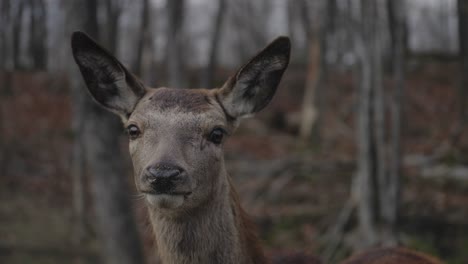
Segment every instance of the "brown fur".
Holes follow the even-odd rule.
[[[229,177],[230,190],[231,198],[231,205],[235,213],[238,224],[237,224],[241,239],[242,243],[245,248],[245,250],[252,259],[252,263],[256,263],[260,264],[264,263],[268,263],[267,259],[266,259],[259,240],[255,224],[252,222],[247,214],[241,206],[240,202],[239,197]]]
[[[240,205],[238,196],[227,175],[223,173],[220,177],[225,180],[210,199],[210,201],[199,206],[196,211],[191,211],[182,217],[161,214],[155,209],[149,208],[151,219],[156,236],[157,244],[163,263],[175,263],[179,264],[190,263],[231,263],[260,264],[267,263],[255,231],[255,227],[249,219]]]
[[[137,187],[140,191],[146,188],[141,176],[146,165],[156,160],[163,160],[183,166],[196,183],[190,196],[183,204],[174,208],[166,204],[163,209],[148,202],[149,210],[159,252],[163,263],[183,264],[187,263],[266,263],[253,226],[240,205],[238,197],[225,170],[222,147],[210,145],[204,137],[214,126],[223,126],[230,135],[235,130],[236,121],[228,119],[215,97],[214,91],[202,90],[172,90],[164,88],[157,89],[148,89],[148,93],[138,104],[127,123],[137,124],[143,132],[141,138],[130,142],[130,151],[133,161]],[[182,152],[182,149],[189,150],[190,156]],[[187,94],[192,100],[183,99]],[[161,98],[165,98],[163,103]]]
[[[178,89],[180,90],[165,88],[160,88],[155,90],[155,92],[147,99],[152,101],[152,104],[160,110],[164,111],[173,108],[177,108],[181,111],[188,112],[202,112],[207,110],[211,106],[210,94],[208,90],[198,89]]]

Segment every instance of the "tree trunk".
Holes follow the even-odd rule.
[[[218,0],[218,8],[214,25],[214,28],[210,43],[208,59],[207,65],[205,69],[201,86],[207,88],[213,88],[215,72],[216,68],[218,48],[221,36],[221,31],[225,13],[226,4],[226,0]]]
[[[167,13],[168,17],[167,32],[167,43],[166,50],[167,48],[168,82],[168,86],[175,88],[187,88],[187,82],[183,62],[184,49],[183,46],[183,31],[185,0],[172,0],[167,2]]]
[[[457,3],[458,16],[459,40],[460,67],[460,82],[459,86],[460,102],[460,123],[465,123],[467,119],[467,114],[466,110],[467,106],[467,93],[466,89],[468,89],[468,0],[458,0]]]
[[[84,117],[85,107],[83,102],[85,94],[83,90],[84,88],[82,84],[81,77],[78,71],[74,71],[70,73],[70,85],[71,89],[73,110],[72,127],[74,138],[72,149],[71,173],[73,188],[73,202],[74,236],[73,241],[75,246],[78,247],[82,246],[86,238],[86,198],[84,174],[85,172],[83,129],[84,125]]]
[[[308,57],[308,67],[305,86],[305,90],[302,107],[302,116],[299,131],[301,140],[305,142],[309,141],[313,134],[315,134],[316,142],[320,142],[320,129],[319,127],[320,115],[323,111],[324,103],[323,105],[324,97],[322,86],[324,82],[326,71],[326,57],[327,35],[329,31],[333,17],[327,16],[334,14],[322,15],[319,26],[314,30],[311,24],[311,20],[307,11],[308,10],[306,1],[301,1],[300,11],[303,22],[306,26],[307,37],[309,42]],[[329,12],[331,3],[327,0],[322,1],[322,10]]]
[[[107,263],[118,264],[132,264],[143,263],[142,249],[133,215],[130,200],[128,182],[122,162],[123,158],[120,150],[119,137],[121,129],[120,119],[106,111],[87,98],[86,102],[87,113],[84,137],[86,148],[86,159],[91,175],[92,190],[99,234],[104,247],[103,252]],[[120,13],[117,6],[114,11],[109,13],[110,32],[117,32]],[[115,52],[117,49],[118,35],[109,33],[110,52]],[[95,10],[93,6],[87,6]],[[93,25],[97,28],[97,24]]]
[[[392,63],[393,81],[394,83],[391,107],[391,134],[390,143],[391,141],[389,176],[387,186],[386,200],[387,202],[382,212],[382,219],[387,229],[386,233],[390,234],[388,238],[383,240],[391,243],[388,244],[396,244],[398,241],[397,232],[398,216],[400,205],[400,196],[402,169],[401,159],[402,155],[401,147],[402,105],[406,66],[405,68],[406,54],[406,30],[405,5],[403,0],[388,0],[388,4],[389,20],[392,43],[391,52],[393,60]]]
[[[14,144],[8,142],[5,138],[6,131],[5,130],[7,126],[6,122],[5,122],[8,111],[6,101],[10,99],[13,90],[12,87],[13,72],[4,69],[0,76],[0,130],[0,175],[5,175],[5,176],[9,174],[9,168],[11,153],[12,145]]]
[[[9,42],[8,35],[8,29],[10,25],[10,7],[11,5],[10,0],[2,0],[4,1],[0,1],[0,22],[2,25],[2,27],[0,27],[0,68],[4,70],[6,70],[8,62],[7,55],[9,50],[8,40]]]
[[[374,244],[376,240],[376,232],[373,200],[375,202],[375,196],[373,187],[374,185],[373,179],[374,171],[372,155],[373,141],[372,142],[371,117],[372,88],[371,79],[371,65],[369,61],[368,54],[362,54],[361,77],[361,82],[359,95],[358,118],[358,127],[357,139],[358,145],[358,167],[356,185],[352,188],[353,196],[358,200],[358,222],[359,228],[364,238],[363,242],[366,246]]]
[[[104,7],[106,11],[106,27],[104,32],[106,37],[104,37],[107,49],[112,53],[116,54],[118,50],[119,30],[119,23],[120,17],[122,12],[121,1],[110,0],[106,0]]]
[[[85,125],[86,159],[91,175],[91,184],[99,237],[103,243],[103,252],[106,262],[110,264],[136,264],[143,263],[142,247],[137,230],[130,199],[128,182],[122,162],[121,148],[119,142],[119,132],[121,128],[120,120],[103,109],[87,99],[90,112],[86,119],[87,124]]]
[[[375,191],[375,173],[376,169],[374,156],[375,152],[375,144],[373,130],[373,117],[372,106],[374,95],[373,62],[374,64],[373,40],[375,32],[373,26],[375,22],[376,12],[376,3],[372,0],[362,0],[361,4],[362,12],[361,33],[356,33],[356,47],[358,55],[360,59],[361,68],[358,117],[358,131],[357,135],[358,149],[358,168],[356,184],[352,187],[353,195],[357,200],[358,226],[362,237],[361,239],[362,247],[368,247],[377,243],[376,214],[376,207],[375,202],[377,197]]]
[[[86,192],[85,179],[86,163],[85,158],[86,144],[84,136],[85,119],[89,110],[87,108],[87,96],[81,75],[76,67],[70,69],[69,75],[71,91],[72,115],[72,123],[73,139],[70,173],[72,179],[73,189],[73,243],[76,248],[81,248],[87,236],[86,229]],[[70,2],[67,7],[70,14],[68,23],[71,29],[80,28],[84,28],[92,36],[98,36],[97,7],[92,0],[86,0],[84,4],[77,1]],[[84,263],[79,254],[75,260],[76,263]]]
[[[388,155],[389,145],[387,141],[388,136],[386,132],[388,129],[386,119],[386,109],[387,109],[384,91],[383,78],[383,45],[382,40],[383,36],[382,32],[386,30],[381,18],[386,15],[388,4],[383,5],[380,1],[376,6],[376,16],[374,24],[373,59],[373,73],[374,79],[373,86],[375,91],[374,104],[374,123],[375,143],[376,179],[378,184],[377,188],[378,210],[376,214],[378,219],[378,224],[380,233],[379,242],[384,243],[389,246],[398,244],[395,232],[395,225],[390,218],[397,212],[392,212],[395,207],[395,200],[390,200],[391,184],[390,174],[391,168],[387,165],[390,163]]]
[[[46,68],[47,60],[47,29],[46,22],[47,24],[46,8],[44,0],[30,0],[29,3],[31,11],[30,26],[30,42],[29,44],[30,56],[32,59],[32,68],[38,70],[43,70]]]
[[[358,172],[356,184],[353,188],[353,195],[358,201],[358,225],[361,235],[361,247],[368,247],[376,244],[391,245],[397,245],[396,223],[398,212],[398,205],[400,190],[400,173],[401,169],[400,136],[401,125],[400,114],[400,103],[404,77],[404,22],[401,18],[404,10],[400,1],[382,5],[383,1],[367,0],[361,0],[361,32],[357,34],[357,51],[361,66],[361,74],[359,100],[358,127]],[[386,29],[382,20],[385,15],[387,6],[394,9],[389,11],[389,21],[394,39],[394,69],[397,86],[394,90],[391,106],[392,113],[390,142],[386,133],[389,129],[386,119],[386,100],[383,82],[383,48],[382,39]],[[391,150],[389,142],[392,146]]]
[[[81,84],[79,88],[75,86],[73,94],[80,93],[79,97],[73,100],[75,121],[74,128],[77,136],[74,147],[75,156],[72,175],[76,175],[73,181],[78,185],[74,187],[76,200],[84,195],[80,186],[83,182],[82,173],[78,167],[84,158],[79,153],[83,151],[77,144],[81,141],[84,146],[84,157],[90,176],[91,191],[95,213],[97,233],[102,246],[102,255],[105,263],[120,264],[138,264],[143,263],[143,257],[141,244],[135,222],[129,195],[128,177],[124,174],[125,170],[123,166],[119,137],[121,129],[120,121],[114,116],[95,104],[85,93],[85,88]],[[93,0],[75,3],[83,8],[82,12],[78,12],[80,17],[83,29],[94,38],[99,41],[98,20],[98,9],[97,2]],[[83,209],[80,201],[75,201],[76,212],[80,213]],[[117,42],[115,35],[112,40]],[[117,43],[113,43],[114,50]],[[80,129],[78,123],[82,123]],[[78,98],[82,95],[82,100]]]
[[[316,99],[315,97],[318,86],[321,73],[320,65],[321,49],[320,40],[316,37],[309,41],[309,62],[308,62],[306,79],[304,96],[303,98],[302,113],[300,125],[300,137],[302,142],[308,142],[312,134],[313,128],[318,116],[317,109],[315,105]]]
[[[17,7],[16,12],[12,19],[13,27],[12,26],[13,42],[12,46],[13,52],[13,65],[14,69],[20,69],[24,68],[21,62],[21,42],[22,40],[21,36],[22,28],[22,24],[24,9],[24,0],[20,0],[16,2]]]
[[[386,130],[385,111],[386,109],[384,97],[382,58],[382,47],[381,38],[383,29],[380,17],[386,14],[381,14],[380,9],[380,3],[378,1],[373,8],[376,10],[371,13],[376,17],[369,23],[372,23],[371,34],[368,39],[371,46],[370,53],[372,61],[372,78],[373,100],[372,110],[373,124],[373,137],[375,141],[374,146],[375,175],[376,177],[377,187],[378,211],[382,210],[385,206],[385,195],[387,183],[387,167],[385,134]],[[377,215],[381,214],[377,211]]]
[[[151,5],[149,0],[142,0],[141,19],[140,31],[139,38],[137,45],[137,53],[133,68],[136,74],[140,76],[145,79],[143,76],[146,70],[144,66],[148,63],[143,63],[152,58],[147,58],[152,56],[152,52],[149,50],[152,50],[152,38],[150,30],[150,17]]]

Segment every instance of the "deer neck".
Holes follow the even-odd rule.
[[[219,192],[215,194],[215,197],[194,213],[189,213],[180,217],[168,217],[160,214],[154,210],[150,209],[150,216],[156,238],[159,254],[164,264],[207,263],[266,263],[265,259],[253,226],[247,217],[239,202],[238,196],[230,181],[229,176],[225,173],[225,182]]]

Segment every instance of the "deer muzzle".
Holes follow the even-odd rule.
[[[189,177],[184,169],[178,166],[172,164],[164,163],[160,163],[148,166],[145,171],[142,177],[142,181],[144,188],[142,191],[144,193],[156,195],[160,194],[173,195],[186,195],[191,194]]]

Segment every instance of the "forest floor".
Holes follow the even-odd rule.
[[[277,260],[286,255],[294,255],[299,259],[307,255],[322,255],[327,247],[327,232],[335,223],[338,215],[348,199],[352,177],[356,170],[355,157],[354,110],[356,106],[353,80],[348,73],[337,73],[330,77],[324,96],[324,110],[320,132],[321,140],[306,144],[299,142],[297,135],[298,118],[302,96],[304,73],[293,67],[287,74],[271,106],[254,119],[246,120],[226,145],[226,162],[246,210],[254,217],[268,253]],[[87,205],[88,235],[83,247],[75,248],[73,238],[73,222],[70,178],[68,172],[71,142],[69,93],[64,80],[49,77],[44,74],[19,73],[14,75],[12,89],[2,93],[0,139],[0,263],[23,264],[70,263],[70,259],[81,258],[87,263],[99,263],[99,245],[96,241],[93,223],[92,203],[88,195]],[[405,245],[438,256],[451,264],[468,263],[468,169],[468,131],[460,130],[456,141],[451,140],[457,131],[457,113],[456,64],[451,62],[426,62],[411,63],[404,103],[404,174],[400,228],[400,237]],[[134,204],[148,259],[153,259],[152,238],[143,203],[135,197]],[[337,251],[337,260],[350,253],[346,247]],[[127,161],[130,182],[134,190],[129,161]],[[349,228],[355,223],[351,222],[345,228]],[[303,263],[298,260],[290,263]]]

